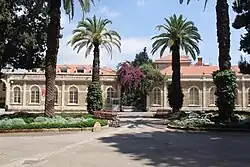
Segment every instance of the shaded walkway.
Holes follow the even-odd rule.
[[[250,158],[249,154],[250,146],[250,134],[244,133],[200,133],[174,132],[166,131],[166,127],[163,120],[141,117],[131,118],[127,116],[121,119],[123,126],[119,128],[109,129],[105,131],[97,133],[87,132],[60,134],[56,134],[52,135],[48,134],[17,136],[10,135],[6,136],[0,136],[0,166],[7,167],[53,167],[57,166],[66,167],[126,167],[203,167],[250,167]]]
[[[118,134],[111,137],[106,137],[99,139],[102,143],[109,143],[112,147],[116,148],[119,153],[132,157],[134,161],[141,161],[148,160],[143,165],[147,166],[186,167],[234,167],[238,166],[243,167],[250,167],[250,161],[249,152],[250,146],[249,141],[250,135],[240,134],[216,133],[197,133],[177,132],[151,131],[153,132],[132,133]]]

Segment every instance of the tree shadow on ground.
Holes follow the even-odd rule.
[[[119,134],[109,137],[104,137],[99,139],[102,143],[106,143],[110,146],[116,148],[118,152],[131,157],[135,160],[142,161],[144,166],[177,167],[250,167],[250,161],[249,155],[250,145],[250,135],[237,133],[224,133],[222,132],[218,133],[192,132],[194,133],[186,132],[177,132],[153,131],[155,132],[131,133]]]
[[[140,126],[138,125],[142,125],[158,129],[165,129],[166,127],[166,121],[162,119],[148,120],[142,119],[138,119],[140,120],[120,120],[120,125],[122,126],[129,125],[127,124],[131,125],[127,128],[136,128]]]

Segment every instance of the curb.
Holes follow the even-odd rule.
[[[87,127],[85,128],[59,128],[43,129],[18,129],[4,130],[0,130],[0,133],[26,133],[43,132],[69,132],[86,131],[93,131],[93,127]],[[102,126],[101,129],[102,130],[108,129],[109,127],[107,124],[106,126]]]
[[[171,130],[177,130],[186,131],[201,132],[250,132],[250,129],[229,128],[204,128],[188,127],[181,127],[177,126],[167,125],[167,128]]]

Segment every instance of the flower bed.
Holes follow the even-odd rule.
[[[102,119],[95,119],[90,116],[82,117],[84,116],[80,117],[79,115],[74,117],[57,115],[53,118],[48,118],[40,115],[34,114],[22,113],[21,115],[20,112],[18,116],[18,114],[11,114],[7,115],[7,114],[0,117],[0,130],[24,129],[41,129],[46,128],[44,129],[59,128],[80,128],[93,127],[96,122],[98,122],[103,126],[107,125],[107,121]]]
[[[219,131],[217,130],[228,131],[250,131],[250,125],[249,118],[235,114],[235,115],[232,122],[224,123],[222,123],[218,122],[218,116],[212,113],[206,114],[196,113],[191,111],[188,115],[177,120],[173,120],[168,123],[168,128],[180,129],[187,130],[206,130],[204,131],[214,130]]]

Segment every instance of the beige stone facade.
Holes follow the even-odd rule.
[[[45,77],[43,71],[36,71],[30,72],[26,71],[24,72],[5,72],[5,76],[0,84],[0,107],[8,106],[8,111],[44,111],[45,93]],[[183,110],[211,110],[216,109],[215,104],[215,96],[214,94],[215,88],[212,81],[211,73],[219,67],[214,66],[204,65],[199,58],[198,62],[193,66],[186,55],[182,61],[183,63],[181,68],[182,72],[181,80],[184,96]],[[56,99],[55,110],[61,112],[67,112],[86,111],[86,102],[87,88],[91,81],[91,66],[82,66],[76,65],[74,66],[67,66],[67,70],[62,66],[58,66],[56,81]],[[161,72],[167,76],[168,80],[153,89],[147,98],[147,103],[148,111],[155,111],[158,109],[170,109],[167,98],[167,85],[171,80],[171,68],[168,55],[163,61],[159,60],[155,61],[156,67],[158,67]],[[115,71],[109,68],[102,68],[100,75],[101,89],[102,87],[104,104],[105,108],[111,108],[112,99],[119,98],[120,92],[119,86],[116,81]],[[235,69],[237,76],[238,93],[236,102],[237,104],[237,110],[242,110],[246,111],[250,110],[250,77],[242,74],[238,73],[236,67]]]

